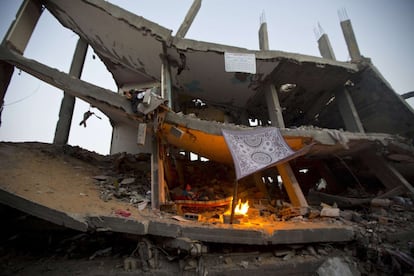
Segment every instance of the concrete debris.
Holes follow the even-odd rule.
[[[370,203],[371,203],[371,206],[376,207],[388,207],[390,206],[392,201],[388,199],[377,198],[373,198],[375,199],[372,199]]]
[[[284,249],[286,250],[277,250],[273,251],[273,255],[277,257],[285,257],[287,255],[294,255],[294,251],[292,250]]]
[[[224,263],[228,265],[232,265],[233,263],[233,261],[231,257],[228,257],[224,258]]]
[[[111,200],[115,198],[122,201],[127,202],[140,210],[144,210],[150,200],[150,197],[147,192],[151,190],[150,175],[150,166],[148,165],[149,157],[141,154],[137,155],[122,153],[123,154],[113,156],[109,161],[109,165],[105,166],[106,174],[98,175],[93,177],[100,190],[100,196],[102,200],[107,201]]]
[[[163,249],[167,251],[167,252],[174,253],[178,255],[183,254],[194,257],[198,257],[202,255],[203,254],[207,253],[207,247],[202,244],[201,242],[192,240],[188,238],[183,237],[181,238],[171,239],[163,243]]]
[[[361,275],[356,269],[351,267],[347,262],[342,259],[338,257],[333,257],[335,258],[330,258],[323,263],[318,269],[316,272],[318,276],[324,276],[328,275],[333,276],[354,276]]]
[[[247,269],[249,266],[249,262],[247,261],[243,261],[240,263],[240,267],[245,268],[243,269]]]
[[[111,228],[104,224],[100,225],[99,220],[115,219],[111,226],[119,225],[121,221],[133,223],[138,214],[153,216],[156,222],[148,227],[159,227],[161,232],[170,227],[169,235],[176,238],[157,237],[145,238],[139,237],[139,242],[135,251],[118,255],[117,242],[100,244],[98,248],[105,248],[96,252],[96,245],[88,251],[86,259],[99,260],[107,255],[122,257],[120,268],[126,271],[153,271],[184,259],[182,270],[191,273],[198,271],[213,271],[218,264],[236,269],[248,271],[265,265],[269,262],[282,262],[286,265],[310,258],[318,264],[313,272],[329,257],[338,256],[346,256],[358,264],[358,271],[367,274],[378,274],[385,273],[398,275],[412,271],[412,260],[414,251],[413,234],[414,207],[410,196],[405,193],[382,198],[377,197],[384,193],[364,185],[361,188],[344,189],[339,193],[317,192],[316,200],[306,208],[292,206],[283,190],[273,182],[264,183],[269,192],[270,198],[266,198],[254,181],[240,181],[238,196],[244,202],[248,201],[250,207],[245,215],[236,215],[234,221],[237,225],[223,224],[230,216],[225,214],[229,206],[218,206],[210,207],[209,203],[219,201],[233,192],[233,184],[230,180],[231,170],[214,163],[186,160],[182,169],[186,172],[183,179],[175,177],[177,186],[168,191],[170,196],[167,208],[154,213],[148,207],[151,186],[149,179],[149,166],[145,165],[145,156],[123,154],[113,157],[95,159],[76,150],[70,150],[71,154],[95,164],[97,168],[89,176],[91,190],[82,189],[76,192],[76,198],[89,201],[95,191],[97,202],[114,206],[105,218],[96,218],[97,222],[96,234],[113,233]],[[221,243],[212,245],[207,242],[198,240],[200,236],[211,238],[210,231],[216,231],[224,241],[233,238],[222,229],[250,228],[248,232],[265,236],[267,228],[278,224],[297,227],[309,222],[322,225],[326,225],[326,229],[345,226],[353,229],[352,235],[353,243],[342,243],[337,246],[334,242],[309,244],[304,242],[282,246],[278,244],[251,247],[232,244],[227,247]],[[69,256],[74,256],[82,247],[82,243],[90,234],[84,234],[75,239],[67,239],[60,250]],[[194,208],[191,204],[184,207],[183,215],[177,215],[176,204],[181,200],[193,203],[193,197],[199,206]],[[108,203],[101,202],[96,194],[100,194],[103,201],[105,195],[109,195]],[[186,230],[198,236],[193,239],[186,238]],[[301,230],[304,236],[314,236],[314,233]],[[316,194],[310,189],[306,195],[311,197]],[[174,195],[185,196],[185,199],[173,199]],[[262,232],[250,232],[250,229],[262,229]],[[118,202],[125,202],[122,207],[116,207]],[[49,155],[57,156],[57,152],[49,151]],[[135,224],[129,230],[135,232]],[[208,261],[215,255],[218,259]],[[83,168],[77,164],[77,171]],[[174,221],[174,216],[181,221]],[[78,196],[83,193],[89,196]],[[13,239],[19,240],[21,235]]]
[[[340,209],[338,208],[327,207],[323,207],[320,213],[320,216],[323,217],[339,217],[340,215]]]
[[[128,257],[124,259],[124,270],[128,272],[131,271],[133,271],[132,272],[137,270],[137,267],[138,259],[130,257]]]
[[[109,255],[112,250],[112,247],[109,247],[104,249],[98,250],[89,257],[89,260],[92,260],[98,256],[100,256]]]
[[[129,185],[134,183],[135,182],[135,178],[125,178],[118,184],[121,185]]]

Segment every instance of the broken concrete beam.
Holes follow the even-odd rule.
[[[34,202],[26,199],[10,192],[0,189],[0,203],[4,204],[16,209],[47,221],[73,229],[84,232],[86,232],[88,228],[88,224],[83,217],[77,217],[74,215],[70,215],[66,213]]]
[[[391,201],[392,200],[386,199],[375,198],[371,200],[371,206],[376,207],[389,207],[391,205]]]
[[[369,204],[371,200],[370,198],[364,198],[360,199],[356,198],[351,198],[335,195],[328,194],[316,191],[311,189],[308,194],[308,200],[311,204],[318,205],[322,202],[324,202],[332,205],[332,204],[336,203],[338,207],[343,208],[350,208],[360,206],[365,204]]]
[[[196,240],[192,240],[186,237],[178,237],[180,238],[171,239],[165,242],[164,241],[163,247],[170,250],[173,249],[186,252],[191,256],[200,256],[203,254],[207,253],[207,247],[201,243],[202,242]]]
[[[133,125],[136,126],[136,122],[140,120],[139,118],[131,118],[130,115],[134,115],[129,101],[124,97],[112,91],[105,89],[84,81],[72,77],[68,74],[62,72],[34,60],[28,59],[4,46],[0,46],[0,60],[11,64],[45,82],[87,102],[99,109],[111,118],[115,123],[118,121],[124,121]]]

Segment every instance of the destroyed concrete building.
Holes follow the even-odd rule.
[[[414,112],[404,99],[397,95],[368,58],[360,54],[349,18],[343,21],[341,25],[351,58],[351,62],[336,61],[326,33],[317,40],[322,58],[271,50],[268,46],[266,22],[262,22],[259,32],[260,50],[256,51],[236,47],[186,39],[185,35],[202,1],[195,1],[176,35],[166,28],[104,1],[92,0],[25,0],[0,48],[2,101],[15,66],[20,69],[64,91],[54,143],[60,145],[67,144],[75,96],[99,109],[110,118],[113,129],[111,153],[150,154],[151,171],[151,210],[167,211],[184,216],[172,219],[161,216],[147,216],[139,210],[134,210],[129,218],[114,215],[108,206],[102,205],[99,210],[68,211],[65,207],[44,204],[36,197],[20,193],[21,189],[5,184],[3,175],[0,202],[56,223],[80,230],[103,229],[139,235],[155,235],[174,238],[185,237],[204,242],[265,245],[349,241],[355,239],[355,230],[348,225],[327,223],[323,221],[283,222],[287,218],[298,216],[311,216],[310,200],[341,204],[344,208],[358,201],[336,196],[354,188],[365,201],[374,198],[385,198],[414,192]],[[277,127],[288,145],[295,151],[306,150],[302,155],[286,162],[280,162],[236,181],[232,156],[222,134],[222,130],[246,131],[270,126]],[[39,62],[25,58],[23,54],[30,35],[44,8],[49,10],[61,24],[80,36],[70,72],[66,74]],[[87,45],[91,46],[113,76],[119,91],[110,91],[79,79]],[[258,212],[249,217],[238,217],[233,213],[238,199],[248,202]],[[135,113],[125,93],[132,90],[147,91]],[[205,209],[225,206],[216,217],[206,218]],[[225,207],[231,209],[230,223],[226,223]],[[318,183],[325,186],[324,193],[316,191]],[[260,219],[265,212],[273,215],[272,219]],[[198,155],[199,160],[190,161],[189,153]],[[88,200],[100,200],[98,195],[89,195]]]

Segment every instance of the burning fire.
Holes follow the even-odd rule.
[[[239,199],[238,203],[235,208],[235,214],[238,215],[246,215],[248,211],[249,207],[248,200],[244,203],[241,202],[241,199]]]

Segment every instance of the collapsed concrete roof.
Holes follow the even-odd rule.
[[[351,176],[360,184],[358,176],[371,180],[373,173],[377,179],[371,183],[381,182],[386,189],[385,196],[400,194],[407,190],[414,193],[412,185],[414,148],[406,139],[390,134],[399,134],[413,138],[413,111],[392,89],[366,58],[355,63],[339,62],[328,59],[275,51],[253,51],[235,47],[172,37],[171,31],[156,24],[103,1],[90,0],[65,1],[61,0],[27,1],[36,4],[42,3],[62,24],[75,32],[93,48],[112,74],[119,88],[137,85],[152,85],[160,82],[164,76],[161,69],[167,60],[171,69],[173,94],[180,101],[199,99],[209,105],[234,114],[233,120],[242,112],[247,113],[248,118],[268,121],[267,109],[272,111],[266,103],[265,88],[271,84],[277,87],[286,127],[280,129],[287,142],[299,140],[300,146],[313,145],[304,158],[296,160],[295,171],[310,164],[330,178],[329,168],[318,167],[330,162],[341,165],[334,170],[337,180],[344,177],[343,168],[351,172],[356,168],[357,172]],[[163,141],[179,150],[190,151],[220,162],[220,166],[231,163],[229,152],[222,150],[226,146],[221,135],[221,129],[244,129],[247,125],[238,125],[236,119],[231,124],[215,122],[210,118],[204,121],[163,106],[150,118],[133,112],[129,101],[121,95],[81,80],[23,56],[17,47],[13,47],[13,40],[0,45],[0,61],[17,67],[54,86],[63,89],[66,93],[83,99],[106,113],[114,124],[127,128],[119,136],[121,141],[130,140],[129,149],[137,150],[137,129],[140,137],[139,126],[148,124],[153,131],[148,135]],[[138,220],[122,224],[111,216],[107,217],[84,215],[75,218],[65,210],[56,211],[56,206],[38,207],[35,199],[27,200],[12,189],[17,185],[0,192],[2,202],[58,223],[67,224],[78,230],[109,228],[115,231],[137,234],[148,234],[176,237],[177,233],[192,238],[215,242],[227,242],[256,244],[352,240],[353,234],[347,227],[327,228],[323,225],[317,229],[290,229],[282,233],[279,228],[273,227],[266,233],[262,229],[247,232],[223,230],[219,227],[181,227],[178,222],[172,223],[156,218],[147,220],[137,215]],[[337,92],[346,88],[350,92],[366,132],[341,131],[345,120],[338,111]],[[151,157],[151,192],[152,208],[159,209],[161,203],[166,202],[162,192],[165,185],[172,183],[171,178],[159,176],[159,172],[171,172],[163,166],[168,163]],[[224,72],[224,55],[228,52],[254,54],[257,70],[255,74]],[[290,164],[284,164],[277,168],[293,205],[308,208],[307,202],[300,199],[303,195]],[[174,138],[170,128],[182,129],[183,136],[178,139]],[[158,149],[151,148],[152,157],[160,156]],[[230,240],[225,235],[227,231],[236,238]],[[18,179],[4,173],[5,184],[8,178]],[[311,233],[301,241],[302,233]],[[32,185],[31,181],[21,181],[25,185]],[[332,230],[336,236],[326,238]],[[211,138],[220,136],[220,143]],[[352,161],[351,165],[346,165],[345,159]]]
[[[172,31],[122,9],[107,2],[97,1],[45,1],[45,5],[50,11],[62,24],[77,33],[91,45],[113,75],[116,82],[119,87],[130,84],[147,83],[161,80],[161,66],[163,58],[167,58],[175,71],[172,75],[174,79],[173,83],[180,93],[185,94],[211,102],[245,108],[250,98],[258,93],[263,82],[271,77],[278,83],[302,83],[306,86],[318,79],[324,79],[323,85],[328,89],[341,84],[348,78],[350,73],[356,71],[357,67],[352,64],[327,60],[315,57],[274,51],[260,52],[237,47],[210,43],[178,38],[171,35]],[[224,52],[251,53],[256,54],[257,62],[257,74],[249,76],[245,76],[235,73],[224,72]],[[301,71],[300,75],[292,75],[293,70]],[[270,76],[278,70],[276,78]],[[98,25],[97,22],[106,22]]]
[[[199,99],[208,104],[230,111],[246,111],[251,118],[267,118],[265,98],[263,94],[264,84],[271,82],[278,87],[285,84],[294,84],[294,88],[285,93],[279,92],[280,103],[284,110],[286,126],[312,125],[337,129],[345,127],[339,115],[335,100],[334,91],[342,87],[350,79],[352,86],[348,88],[353,97],[366,132],[384,132],[394,134],[401,134],[408,137],[414,137],[414,114],[412,108],[392,90],[390,86],[370,63],[364,62],[357,64],[277,51],[255,51],[237,47],[185,39],[172,36],[172,31],[142,17],[131,13],[105,1],[91,0],[66,1],[60,0],[41,1],[50,12],[66,27],[71,29],[90,44],[112,74],[118,87],[158,82],[161,80],[161,68],[163,59],[167,59],[172,67],[172,82],[175,95],[178,99]],[[256,54],[257,74],[234,73],[224,71],[224,56],[226,52]]]

